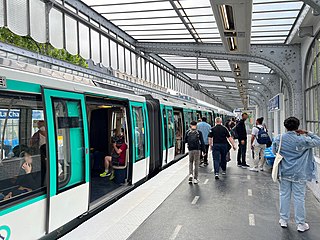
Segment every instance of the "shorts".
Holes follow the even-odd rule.
[[[120,160],[122,159],[118,158],[112,157],[112,165],[115,166],[124,166],[124,163]]]

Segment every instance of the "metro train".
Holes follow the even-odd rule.
[[[120,89],[110,90],[97,85],[92,79],[80,83],[71,78],[67,80],[61,78],[59,73],[49,69],[45,75],[45,70],[37,71],[35,66],[32,71],[0,66],[1,83],[0,94],[0,134],[1,138],[0,173],[0,239],[33,239],[57,237],[84,221],[154,175],[162,169],[187,154],[187,150],[183,142],[183,137],[191,121],[206,116],[211,126],[218,113],[213,109],[174,98],[151,95],[142,96]],[[125,165],[115,167],[115,177],[112,181],[98,175],[104,170],[103,161],[104,157],[111,154],[112,148],[111,138],[114,132],[120,132],[121,128],[127,145]],[[40,121],[44,121],[45,129],[41,146],[35,147],[30,146],[30,142],[38,132],[37,126]]]

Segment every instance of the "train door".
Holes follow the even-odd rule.
[[[159,100],[151,98],[150,96],[146,96],[147,100],[147,104],[149,124],[150,132],[149,131],[150,137],[150,161],[149,174],[151,174],[157,172],[162,166],[162,158],[163,160],[162,153],[162,137],[161,132],[162,134],[161,125],[161,120],[160,105]]]
[[[168,145],[168,162],[174,160],[175,152],[175,136],[174,121],[174,117],[173,108],[168,106],[166,106],[167,120],[167,133],[168,139],[167,137]]]
[[[197,122],[201,120],[202,116],[202,115],[201,111],[196,111],[196,120]]]
[[[167,115],[166,110],[164,105],[160,105],[161,112],[162,128],[162,137],[163,145],[162,143],[163,149],[162,148],[163,153],[162,155],[163,157],[162,162],[162,166],[166,164],[167,164],[168,154],[168,141],[167,122]]]
[[[184,110],[184,116],[185,128],[185,132],[187,132],[189,130],[191,121],[193,121],[193,112],[190,110]],[[187,143],[186,142],[184,147],[185,149],[185,153],[189,152],[188,151]]]
[[[208,122],[212,127],[213,125],[213,121],[212,112],[209,112],[208,115]]]
[[[183,118],[183,114],[182,110],[175,109],[174,112],[174,116],[175,134],[175,155],[183,154],[184,153],[183,140],[185,132],[184,127]]]
[[[149,171],[150,157],[150,153],[149,146],[150,146],[148,118],[146,104],[144,103],[130,102],[131,115],[132,123],[132,127],[133,161],[132,183],[135,183],[141,180],[147,176]]]
[[[84,95],[80,94],[43,88],[43,93],[45,102],[48,134],[49,160],[48,207],[48,233],[58,228],[86,212],[89,206],[89,165],[88,132]]]

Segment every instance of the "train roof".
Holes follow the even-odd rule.
[[[83,77],[79,77],[74,75],[36,66],[7,59],[1,59],[0,63],[1,75],[6,77],[6,79],[16,80],[31,83],[39,84],[45,87],[50,88],[67,91],[71,91],[80,93],[101,95],[105,96],[109,96],[136,101],[145,102],[145,97],[134,94],[128,93],[128,91],[124,92],[122,88],[118,87],[120,91],[112,90],[96,86],[94,82],[90,79]],[[25,89],[26,93],[29,90]]]

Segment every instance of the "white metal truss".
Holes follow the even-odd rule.
[[[163,43],[146,42],[142,43],[137,43],[137,47],[143,51],[162,54],[186,56],[187,57],[195,57],[201,55],[201,57],[216,59],[230,60],[234,62],[255,62],[270,67],[283,81],[288,89],[290,101],[290,113],[302,118],[302,83],[301,79],[302,75],[301,66],[300,45],[286,45],[282,44],[258,45],[251,45],[249,54],[237,53],[230,53],[226,52],[222,44],[192,43]]]

